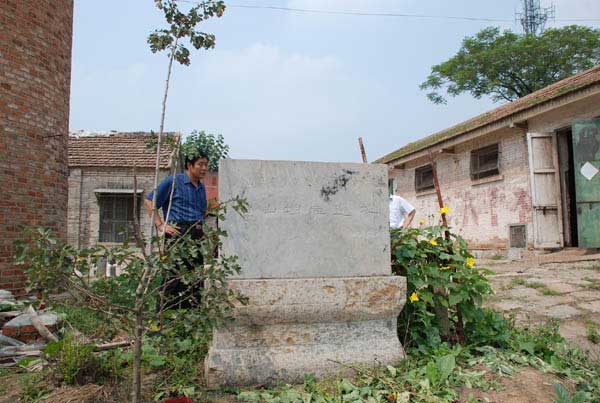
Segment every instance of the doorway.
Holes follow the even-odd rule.
[[[573,139],[572,130],[570,127],[557,131],[557,142],[559,166],[559,170],[562,210],[562,215],[564,247],[579,247],[578,236],[577,211],[573,151]]]

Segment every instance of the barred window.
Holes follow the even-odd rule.
[[[98,198],[100,210],[99,242],[123,242],[128,238],[133,237],[134,212],[134,200],[132,194],[99,194]],[[140,197],[136,197],[138,209],[137,210],[139,220],[139,215]]]
[[[499,164],[499,144],[495,144],[471,152],[471,179],[475,180],[497,175],[500,173]]]
[[[415,188],[416,192],[420,192],[432,189],[434,189],[433,169],[431,164],[421,167],[415,169]]]

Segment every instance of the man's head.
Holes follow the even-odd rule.
[[[208,169],[208,156],[203,154],[190,158],[186,158],[185,161],[186,170],[190,179],[194,179],[198,180],[203,179]]]

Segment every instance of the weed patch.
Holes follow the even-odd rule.
[[[587,289],[596,290],[600,290],[600,280],[585,276],[587,277],[583,277],[584,282],[585,281],[589,283],[583,284],[582,287]]]
[[[600,334],[598,331],[599,326],[595,323],[591,321],[587,323],[586,330],[586,336],[589,341],[594,344],[596,344],[600,343]]]

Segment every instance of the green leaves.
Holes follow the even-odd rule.
[[[432,348],[431,342],[439,341],[439,336],[448,341],[457,340],[463,324],[469,329],[476,328],[484,316],[481,307],[483,296],[493,293],[490,284],[484,275],[485,270],[476,267],[473,263],[473,258],[467,249],[467,244],[460,236],[450,233],[448,228],[440,226],[425,227],[391,230],[392,269],[395,274],[407,276],[407,297],[416,293],[419,300],[412,302],[408,301],[399,319],[399,333],[408,335],[405,341],[409,346],[413,343],[424,348]],[[442,312],[448,316],[449,323],[442,323]],[[462,313],[462,323],[459,319],[458,311]],[[448,230],[449,236],[445,238]]]
[[[485,28],[474,36],[465,38],[457,54],[441,64],[433,66],[427,80],[419,86],[422,90],[431,89],[427,96],[434,104],[446,103],[446,99],[438,92],[445,87],[448,94],[454,96],[468,92],[474,97],[490,96],[495,101],[512,101],[600,63],[600,30],[582,26],[573,25],[565,27],[548,29],[539,36],[516,34],[510,31],[501,32],[499,28],[493,27]]]
[[[163,12],[165,19],[169,26],[168,28],[158,29],[151,33],[148,37],[147,41],[150,46],[150,50],[154,53],[169,50],[169,56],[182,65],[190,65],[190,51],[183,43],[186,38],[195,49],[210,49],[215,47],[215,36],[196,30],[196,26],[202,22],[210,18],[222,16],[226,7],[223,1],[216,1],[210,0],[199,3],[191,8],[186,12],[181,11],[178,3],[174,0],[156,0],[155,3],[157,8]]]
[[[218,171],[218,167],[220,159],[228,158],[229,154],[229,146],[225,143],[224,138],[221,134],[217,135],[194,130],[191,134],[187,136],[185,141],[182,145],[181,149],[184,161],[202,155],[208,156],[209,162],[208,170],[214,172]]]

